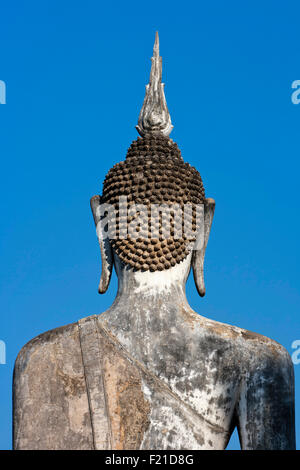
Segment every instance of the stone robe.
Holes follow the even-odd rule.
[[[165,338],[158,324],[154,337],[158,340],[142,352],[141,346],[128,347],[125,328],[120,324],[121,335],[117,335],[113,325],[108,325],[104,315],[90,317],[40,335],[23,347],[17,359],[14,374],[14,449],[225,449],[235,426],[238,426],[242,449],[285,449],[294,447],[293,370],[289,355],[283,347],[269,339],[238,328],[205,319],[182,306],[180,322],[174,314],[174,327]]]

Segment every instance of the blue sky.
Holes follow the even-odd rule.
[[[27,341],[40,333],[107,309],[116,294],[115,274],[108,293],[103,296],[97,294],[100,269],[100,256],[89,205],[90,196],[101,192],[102,182],[109,167],[125,158],[128,145],[138,136],[135,127],[148,79],[155,31],[159,30],[166,97],[174,128],[171,136],[178,144],[185,159],[201,172],[207,196],[216,199],[216,211],[207,252],[205,271],[207,293],[204,299],[198,297],[191,277],[188,282],[187,294],[192,307],[204,316],[263,334],[283,344],[292,355],[292,341],[300,339],[299,317],[300,293],[299,233],[300,105],[291,103],[292,82],[300,78],[299,3],[262,1],[203,1],[102,2],[94,0],[76,1],[12,1],[2,2],[0,22],[0,79],[6,82],[6,105],[0,105],[1,166],[0,179],[1,198],[0,273],[1,314],[0,339],[7,344],[7,364],[0,366],[0,449],[11,449],[11,389],[13,365],[18,352]],[[295,365],[297,428],[300,435],[300,365]],[[238,448],[235,435],[229,447]]]

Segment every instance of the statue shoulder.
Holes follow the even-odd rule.
[[[276,341],[270,338],[265,336],[245,329],[241,329],[241,336],[243,339],[245,344],[252,348],[259,349],[265,356],[284,363],[288,366],[292,366],[292,362],[291,357],[286,348]]]
[[[279,343],[267,337],[245,330],[241,330],[242,344],[244,348],[244,369],[236,408],[239,421],[242,449],[251,450],[263,449],[268,450],[279,450],[295,449],[294,382],[294,372],[292,360],[287,350]]]
[[[58,343],[63,342],[71,337],[75,338],[78,334],[78,324],[76,323],[78,322],[66,325],[45,332],[40,334],[32,339],[24,345],[18,354],[15,363],[15,373],[17,369],[19,373],[20,371],[25,369],[29,362],[36,354],[45,353],[48,349],[52,347],[54,343]]]
[[[276,341],[261,334],[250,331],[242,328],[234,327],[227,325],[229,331],[236,335],[238,347],[238,353],[243,360],[243,367],[246,366],[250,379],[256,381],[258,376],[268,378],[269,382],[275,381],[282,384],[282,387],[292,390],[294,381],[294,370],[291,356],[285,347]]]
[[[252,362],[257,366],[261,367],[264,362],[267,366],[272,365],[274,374],[277,374],[280,369],[290,373],[293,369],[291,357],[286,348],[276,341],[268,337],[242,328],[238,328],[241,340],[241,345],[252,358]]]
[[[230,344],[235,345],[238,354],[239,350],[242,358],[250,354],[253,362],[255,360],[259,362],[264,358],[269,358],[270,361],[279,363],[290,369],[293,368],[291,357],[286,348],[276,341],[268,337],[242,328],[208,319],[195,314],[194,316],[200,328],[205,328],[207,333],[212,334],[218,338],[223,340]]]
[[[85,378],[80,345],[79,328],[77,322],[44,333],[29,341],[21,350],[15,363],[13,388],[14,402],[14,449],[57,449],[80,448],[92,448],[91,428]]]

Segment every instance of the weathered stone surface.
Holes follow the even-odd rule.
[[[181,273],[174,277],[171,284],[164,285],[159,273],[140,274],[129,271],[122,275],[122,265],[116,260],[118,274],[121,281],[118,296],[111,309],[99,316],[99,323],[112,334],[130,356],[155,378],[160,380],[156,382],[167,394],[168,404],[164,405],[146,384],[145,392],[151,406],[150,425],[143,442],[146,448],[177,448],[224,449],[235,426],[239,429],[242,447],[246,449],[285,449],[294,447],[294,390],[293,367],[289,354],[281,345],[267,338],[236,327],[212,321],[195,313],[186,302],[183,284],[179,278],[185,279],[188,273],[190,260],[188,259],[181,264]],[[192,423],[195,428],[189,435]],[[126,275],[126,282],[121,280]],[[181,417],[182,412],[187,420]]]
[[[162,82],[162,59],[159,54],[159,41],[158,32],[156,32],[155,41],[153,51],[152,63],[149,83],[146,87],[146,93],[143,105],[139,117],[138,124],[136,127],[141,136],[151,133],[153,135],[161,135],[168,136],[172,130],[171,118],[168,110],[164,93],[164,85]]]
[[[93,445],[90,416],[79,339],[78,324],[72,324],[43,334],[29,342],[21,351],[16,361],[14,375],[14,449],[92,449]]]
[[[189,268],[190,258],[183,262],[180,273],[173,273],[172,282],[162,285],[159,273],[139,273],[125,269],[115,257],[120,282],[118,296],[112,307],[101,315],[86,318],[75,324],[41,335],[23,348],[16,362],[15,379],[14,446],[19,449],[93,448],[98,449],[224,449],[235,426],[239,427],[242,449],[294,449],[294,410],[293,367],[289,356],[284,348],[272,340],[236,327],[212,321],[193,312],[185,300],[184,284]]]

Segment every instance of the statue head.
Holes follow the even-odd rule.
[[[109,171],[104,181],[102,196],[94,196],[91,200],[91,205],[101,250],[102,264],[102,272],[98,292],[103,293],[107,291],[114,263],[119,276],[127,272],[148,273],[148,278],[160,272],[160,277],[165,279],[175,271],[181,274],[184,283],[192,266],[197,290],[202,297],[205,293],[203,269],[205,251],[210,231],[215,205],[214,200],[205,198],[205,192],[201,177],[198,171],[183,160],[178,146],[168,137],[173,128],[164,95],[164,86],[161,82],[162,64],[159,54],[159,41],[156,33],[150,78],[141,112],[139,117],[137,129],[141,136],[129,146],[125,161],[116,164]]]

